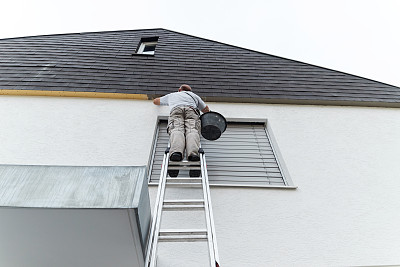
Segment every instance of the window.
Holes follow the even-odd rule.
[[[205,152],[210,185],[231,186],[283,187],[295,188],[292,183],[287,172],[284,168],[283,163],[277,155],[277,149],[272,147],[271,136],[265,122],[228,122],[227,129],[218,140],[211,141],[201,138],[201,145]],[[152,160],[150,167],[149,183],[158,183],[163,158],[165,150],[168,144],[169,137],[166,129],[167,125],[166,121],[160,120],[156,134]],[[182,177],[188,177],[188,174],[180,173]]]
[[[158,43],[158,37],[152,37],[150,38],[142,38],[140,42],[139,46],[137,50],[137,54],[152,55],[154,55],[157,43]]]

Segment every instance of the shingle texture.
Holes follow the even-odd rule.
[[[279,103],[308,101],[312,103],[326,102],[337,103],[355,103],[359,105],[378,105],[379,103],[400,104],[400,88],[360,77],[300,62],[245,49],[164,29],[142,30],[54,35],[4,39],[0,40],[0,89],[25,90],[75,91],[138,94],[147,94],[150,98],[174,91],[183,83],[190,84],[195,92],[207,100],[223,101]],[[142,37],[159,37],[154,57],[134,54]]]

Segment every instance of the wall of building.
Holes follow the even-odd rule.
[[[0,123],[3,127],[0,133],[0,138],[3,144],[0,149],[0,162],[4,164],[28,164],[94,166],[98,165],[105,166],[112,166],[147,165],[156,122],[157,109],[149,109],[150,101],[143,101],[56,97],[34,97],[12,96],[0,96]]]
[[[212,188],[212,197],[219,249],[222,266],[260,266],[381,265],[400,264],[400,228],[400,198],[398,194],[400,190],[400,137],[400,109],[352,107],[208,103],[211,109],[222,113],[228,118],[243,118],[268,119],[283,158],[294,184],[299,187],[295,190],[256,188]],[[149,101],[44,97],[0,96],[0,141],[0,164],[103,166],[147,165],[149,159],[157,115],[168,115],[168,108],[154,106]],[[153,201],[157,189],[153,186],[150,191]]]

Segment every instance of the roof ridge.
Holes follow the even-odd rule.
[[[133,32],[140,31],[159,30],[167,30],[163,28],[149,28],[148,29],[144,29],[124,30],[118,30],[98,31],[79,32],[73,33],[62,33],[50,34],[32,35],[15,37],[1,38],[0,37],[0,41],[14,39],[20,39],[38,37],[48,37],[53,36],[72,35],[91,34],[99,33],[103,33],[122,32]]]

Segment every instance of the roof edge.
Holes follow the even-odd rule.
[[[17,39],[29,38],[36,37],[44,37],[68,35],[93,34],[100,33],[104,33],[123,32],[131,32],[140,31],[159,30],[164,30],[169,31],[163,28],[147,28],[149,29],[145,29],[125,30],[118,30],[98,31],[79,32],[71,33],[64,33],[48,34],[30,35],[26,36],[12,37],[4,38],[0,38],[0,41],[4,40]]]
[[[4,89],[0,89],[0,95],[26,96],[45,96],[68,97],[73,97],[96,98],[101,98],[124,99],[148,100],[150,98],[145,94],[133,94],[115,93],[93,92],[71,91],[60,91],[38,90],[22,90]]]
[[[353,74],[329,68],[301,61],[283,57],[259,51],[246,48],[217,41],[205,38],[192,35],[175,31],[166,29],[161,29],[168,31],[188,36],[200,39],[217,43],[230,46],[236,48],[242,49],[253,52],[259,53],[265,55],[266,55],[280,59],[287,60],[298,63],[304,64],[315,67],[320,68],[327,70],[332,71],[343,74],[348,75],[359,78],[382,84],[400,89],[400,87],[394,85],[379,81]]]
[[[400,108],[400,102],[390,102],[368,101],[356,101],[334,100],[310,100],[304,99],[262,98],[248,98],[226,97],[204,97],[203,95],[202,99],[207,102],[235,103],[260,104],[278,104],[301,105],[312,105],[335,106],[346,106],[371,107]],[[145,94],[110,93],[67,91],[32,90],[26,90],[0,89],[0,95],[21,96],[40,96],[63,97],[99,98],[118,99],[145,100],[151,100],[161,95]]]
[[[335,100],[319,100],[297,99],[287,99],[279,98],[275,99],[271,98],[239,98],[213,97],[202,97],[203,100],[207,102],[219,102],[238,103],[261,104],[278,104],[301,105],[311,105],[334,106],[340,106],[373,107],[396,108],[400,108],[400,102],[390,102],[368,101],[357,101]],[[151,96],[148,97],[151,99]]]

